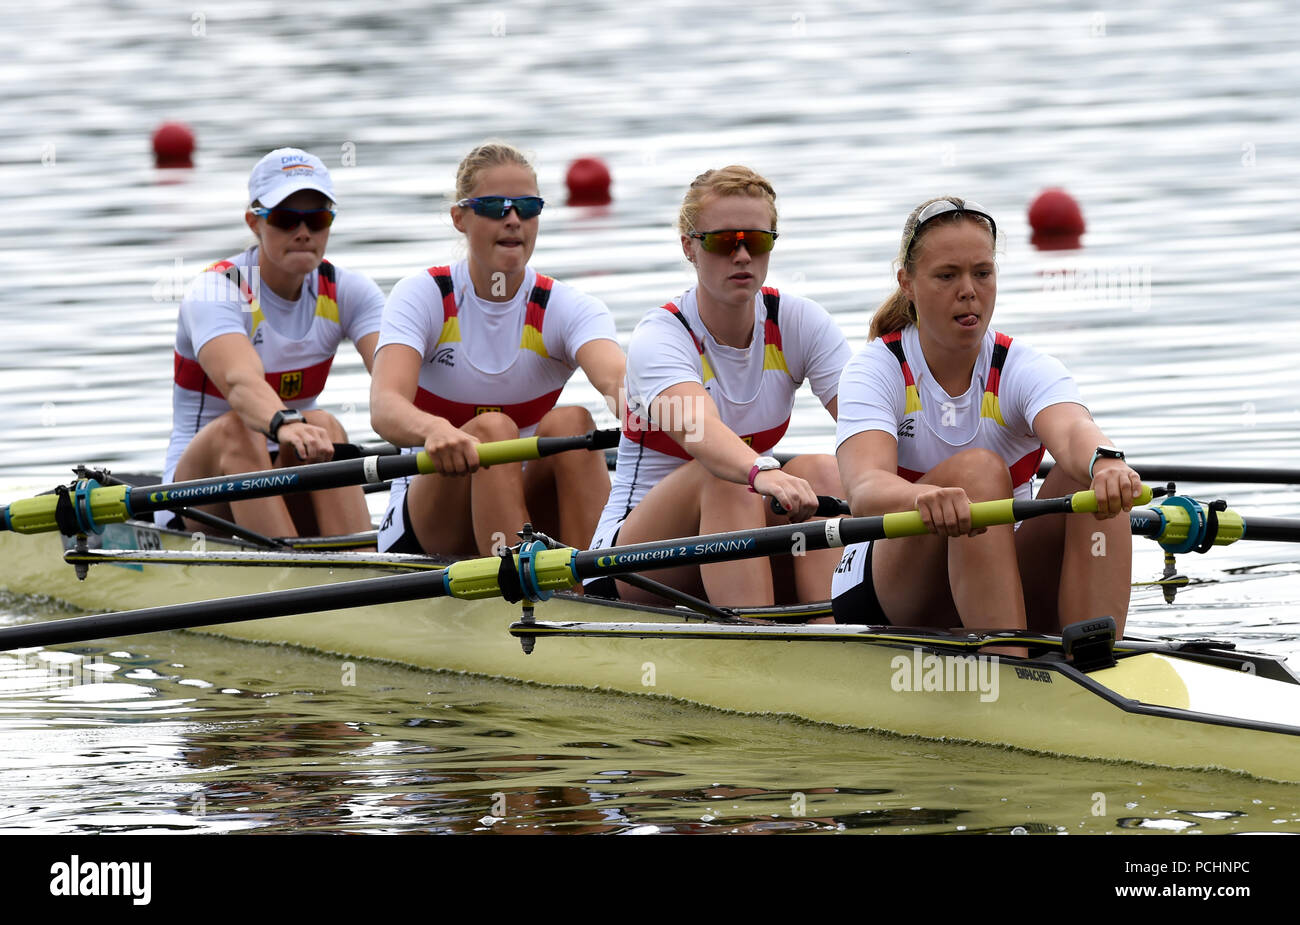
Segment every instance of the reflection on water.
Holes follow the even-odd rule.
[[[456,160],[483,137],[503,136],[536,151],[546,208],[534,264],[607,301],[625,338],[641,314],[690,284],[672,226],[685,182],[706,167],[748,162],[773,179],[783,212],[769,282],[824,303],[857,347],[874,306],[888,293],[901,219],[916,202],[942,191],[968,195],[995,210],[1004,233],[996,326],[1063,359],[1105,430],[1135,460],[1294,465],[1300,406],[1300,326],[1293,309],[1300,283],[1295,49],[1300,10],[1279,0],[1198,13],[1170,0],[1104,12],[1082,2],[990,2],[944,16],[816,2],[735,5],[565,3],[489,5],[395,1],[365,12],[339,0],[315,2],[308,30],[298,11],[246,4],[204,14],[151,1],[107,7],[72,1],[14,9],[0,40],[8,80],[0,84],[0,190],[7,220],[0,224],[0,479],[47,487],[77,461],[156,471],[169,434],[171,354],[178,291],[192,272],[248,243],[239,220],[248,168],[267,149],[290,142],[319,152],[335,171],[343,209],[331,233],[330,258],[372,275],[386,291],[401,276],[464,252],[445,214]],[[647,702],[363,666],[356,688],[331,688],[337,666],[298,653],[158,635],[58,653],[26,652],[0,661],[0,831],[114,831],[1097,832],[1297,831],[1295,788],[900,739]],[[1296,573],[1290,549],[1242,545],[1178,563],[1198,583],[1167,607],[1154,590],[1138,594],[1132,629],[1156,635],[1225,635],[1273,653],[1297,654]],[[1022,214],[1032,195],[1063,184],[1080,199],[1088,225],[1083,252],[1033,253]],[[357,439],[369,438],[366,373],[345,349],[322,399]],[[586,153],[604,156],[615,175],[614,204],[603,210],[564,207],[563,167]],[[188,120],[200,138],[194,171],[155,171],[146,162],[148,133],[165,118]],[[783,448],[828,450],[833,425],[804,393]],[[1242,511],[1300,514],[1295,489],[1214,486]],[[574,381],[564,395],[612,423],[587,384]],[[1135,577],[1159,576],[1160,554],[1139,546]],[[18,619],[45,604],[5,598],[0,619]]]
[[[559,690],[359,663],[356,687],[337,689],[338,660],[175,633],[132,640],[129,649],[85,647],[70,654],[34,650],[0,657],[0,832],[298,832],[697,833],[868,832],[977,834],[1022,828],[1031,833],[1300,831],[1300,795],[1295,788],[1224,774],[1184,772],[1035,756],[1002,749],[918,741],[773,718],[745,717],[644,698]],[[47,666],[76,657],[119,681],[82,684]]]

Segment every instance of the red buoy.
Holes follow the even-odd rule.
[[[1069,193],[1060,188],[1050,188],[1041,192],[1029,206],[1028,219],[1032,230],[1031,244],[1042,250],[1071,249],[1080,247],[1080,238],[1085,231],[1085,224],[1079,204]]]
[[[162,124],[155,132],[152,140],[156,166],[160,168],[193,168],[192,157],[195,146],[195,137],[190,128],[182,123],[171,122]]]
[[[610,204],[611,174],[604,162],[597,158],[586,157],[575,160],[570,166],[566,175],[566,183],[569,195],[568,204],[572,206],[597,206]]]

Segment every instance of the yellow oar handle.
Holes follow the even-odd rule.
[[[18,533],[31,534],[57,531],[59,527],[55,514],[59,496],[54,493],[31,498],[16,500],[8,505],[7,512],[8,529]],[[125,499],[130,486],[120,485],[97,487],[88,492],[90,514],[95,524],[101,525],[124,522],[127,518]]]
[[[1098,509],[1096,494],[1089,490],[1077,492],[1064,498],[1023,501],[1008,499],[971,503],[970,508],[972,529],[1011,524],[1031,516],[1053,513],[1095,513]],[[930,532],[925,525],[919,512],[915,510],[883,515],[885,535],[890,538],[921,535]],[[1135,504],[1148,504],[1152,498],[1152,489],[1143,483],[1139,496],[1133,500]]]
[[[485,467],[500,464],[534,460],[541,458],[538,439],[534,436],[479,444],[477,448],[480,464]],[[432,474],[438,471],[434,462],[425,450],[416,454],[419,474]]]
[[[498,579],[500,562],[498,558],[487,557],[456,562],[447,568],[446,588],[449,595],[464,600],[475,600],[502,596]],[[567,590],[577,583],[571,567],[574,550],[566,547],[537,552],[535,569],[540,590],[545,591]],[[515,569],[519,567],[519,555],[513,556]]]

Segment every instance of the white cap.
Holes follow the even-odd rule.
[[[306,189],[315,190],[323,194],[332,202],[336,202],[331,177],[323,162],[316,156],[296,148],[281,148],[273,151],[262,158],[254,168],[249,179],[249,202],[257,201],[267,208],[275,207],[291,194]]]

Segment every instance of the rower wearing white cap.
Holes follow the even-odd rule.
[[[315,406],[341,339],[351,339],[369,371],[385,302],[381,290],[366,276],[331,264],[323,258],[337,202],[330,173],[319,158],[297,148],[280,148],[264,156],[251,172],[245,221],[258,241],[245,252],[215,263],[190,284],[180,308],[174,360],[173,427],[163,481],[171,482],[325,461],[333,457],[333,443],[348,439],[337,419]],[[240,525],[270,536],[345,534],[371,528],[361,488],[349,487],[284,498],[273,497],[210,507],[212,513],[233,518]]]

